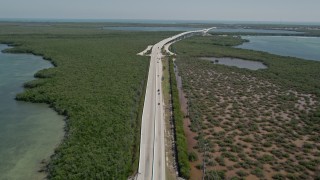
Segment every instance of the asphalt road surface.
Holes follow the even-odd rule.
[[[162,64],[161,59],[163,55],[161,51],[164,46],[169,43],[173,43],[184,38],[199,34],[207,33],[211,28],[197,31],[191,31],[185,32],[163,40],[156,44],[152,47],[151,58],[148,77],[145,98],[142,119],[141,132],[140,153],[139,166],[137,178],[139,180],[165,180],[166,176],[165,171],[165,144],[164,129],[165,125],[164,116],[164,108],[161,83],[162,79]]]

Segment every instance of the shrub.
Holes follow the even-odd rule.
[[[263,170],[259,168],[255,168],[255,169],[251,171],[252,174],[257,176],[258,177],[262,178],[263,176]]]
[[[280,174],[276,174],[271,177],[275,180],[285,180],[286,178],[284,175]]]
[[[225,178],[225,171],[221,171],[211,170],[207,172],[206,171],[205,180],[224,180]]]
[[[224,166],[225,166],[225,164],[224,157],[222,156],[218,157],[215,159],[217,161],[219,165]]]
[[[264,155],[260,157],[259,156],[259,161],[261,161],[263,163],[269,163],[274,160],[274,157],[271,155],[266,154]]]
[[[194,162],[192,161],[197,161],[198,159],[198,155],[193,151],[191,152],[189,152],[189,161]]]
[[[250,175],[248,173],[242,170],[240,170],[236,172],[237,175],[241,177],[244,177]]]

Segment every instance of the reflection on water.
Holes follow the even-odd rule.
[[[51,109],[46,104],[36,104],[24,102],[19,102],[14,100],[16,94],[23,91],[22,87],[23,83],[32,80],[35,73],[42,69],[51,67],[50,63],[37,56],[21,54],[14,54],[0,53],[0,140],[0,179],[43,179],[46,175],[38,172],[43,160],[48,160],[54,149],[60,142],[64,135],[63,130],[64,124],[63,117],[59,115]],[[9,47],[5,45],[0,45],[0,51]]]
[[[209,60],[216,64],[220,64],[230,66],[234,66],[240,68],[244,68],[252,70],[265,69],[267,68],[267,66],[260,62],[254,61],[245,60],[237,58],[230,58],[226,57],[222,58],[209,57],[205,57],[200,59]]]

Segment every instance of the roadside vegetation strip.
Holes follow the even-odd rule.
[[[136,174],[139,166],[140,146],[141,125],[142,116],[145,97],[148,75],[146,72],[144,80],[141,82],[143,87],[142,86],[141,93],[143,94],[138,94],[136,95],[140,95],[140,100],[136,102],[139,102],[139,109],[137,115],[137,122],[133,128],[134,128],[135,132],[133,148],[134,152],[133,150],[132,163],[133,163],[132,168],[134,175]],[[146,70],[148,73],[149,67],[149,62]],[[132,115],[134,115],[133,113]]]
[[[208,142],[206,158],[206,177],[219,176],[226,179],[251,177],[260,178],[266,178],[311,179],[318,176],[318,165],[320,161],[320,146],[319,139],[320,133],[319,89],[320,77],[318,71],[320,67],[320,62],[307,61],[301,59],[279,56],[261,52],[232,48],[242,42],[241,38],[229,36],[205,37],[198,37],[179,42],[174,45],[178,57],[176,62],[183,80],[183,87],[188,97],[191,125],[190,130],[199,134],[195,139],[198,145],[193,147],[197,154],[202,153],[200,138],[204,138]],[[216,64],[199,58],[204,56],[211,57],[235,57],[250,60],[260,61],[268,65],[267,69],[254,71]],[[197,168],[202,171],[202,164],[201,160],[195,160]],[[220,42],[213,42],[217,38]]]
[[[24,52],[42,55],[57,67],[41,70],[35,76],[42,78],[25,84],[26,89],[23,93],[17,95],[18,100],[42,103],[47,103],[58,112],[66,116],[66,134],[64,140],[55,151],[48,166],[48,179],[126,179],[136,168],[139,151],[139,131],[144,92],[149,62],[148,57],[140,57],[135,54],[142,50],[148,45],[167,37],[169,33],[156,33],[105,32],[81,29],[81,33],[72,34],[60,32],[56,35],[54,30],[47,29],[43,34],[25,34],[16,27],[20,34],[16,36],[9,33],[0,35],[0,42],[10,43],[18,46],[6,51],[15,53]]]
[[[173,115],[173,119],[175,127],[176,151],[177,155],[178,165],[179,176],[183,177],[184,178],[189,179],[190,175],[190,167],[188,157],[187,142],[183,127],[183,124],[184,116],[181,110],[181,108],[179,100],[179,94],[177,86],[176,78],[174,70],[174,66],[172,58],[170,58],[169,61],[169,67],[170,81],[171,93],[172,105]]]

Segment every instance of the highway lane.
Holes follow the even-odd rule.
[[[137,178],[139,180],[164,180],[166,176],[165,171],[165,146],[164,129],[165,125],[164,116],[164,106],[163,102],[161,80],[162,82],[162,63],[161,59],[163,55],[161,51],[164,46],[169,43],[173,43],[184,38],[189,37],[193,35],[206,33],[209,29],[205,29],[198,31],[191,31],[185,32],[163,40],[156,44],[152,47],[150,64],[147,83],[144,105],[142,117],[141,133],[140,148],[140,153],[139,166]]]

